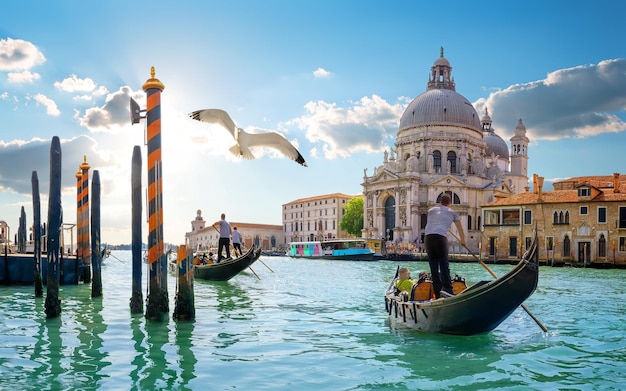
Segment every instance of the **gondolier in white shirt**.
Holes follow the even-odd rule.
[[[449,294],[453,294],[453,290],[451,280],[449,266],[447,233],[452,223],[455,224],[460,236],[460,243],[465,246],[465,237],[460,217],[457,212],[448,207],[452,199],[449,194],[444,193],[441,197],[439,206],[432,207],[428,212],[425,230],[425,237],[424,241],[431,271],[431,275],[435,296],[439,298],[442,290]]]
[[[234,249],[235,256],[240,256],[242,255],[241,242],[241,235],[237,229],[237,227],[233,227],[232,236],[233,249]]]
[[[217,222],[212,225],[219,233],[218,249],[217,264],[224,258],[222,252],[225,247],[226,251],[226,258],[230,258],[230,238],[232,231],[230,224],[225,220],[225,214],[221,213],[221,219]]]

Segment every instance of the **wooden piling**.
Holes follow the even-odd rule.
[[[148,148],[147,155],[148,185],[148,221],[149,225],[148,242],[148,260],[150,271],[149,289],[146,310],[146,318],[156,320],[162,320],[164,313],[169,311],[167,284],[167,256],[163,250],[164,245],[163,234],[162,167],[161,154],[161,121],[160,98],[164,86],[155,76],[155,69],[151,66],[151,78],[146,81],[142,87],[147,95],[146,117],[147,121],[147,142]]]
[[[194,281],[193,274],[193,253],[191,252],[187,253],[187,245],[179,245],[177,252],[177,267],[178,271],[177,276],[177,289],[175,301],[175,308],[173,318],[177,320],[191,320],[195,319],[194,291],[193,286]]]
[[[92,278],[92,298],[102,296],[102,281],[101,268],[102,260],[100,231],[101,225],[101,214],[100,210],[101,190],[100,178],[98,170],[94,170],[91,186],[92,197],[91,208],[91,258]]]
[[[43,284],[41,264],[41,256],[42,252],[41,245],[41,214],[40,201],[39,184],[37,171],[32,171],[31,180],[33,204],[33,240],[34,266],[34,279],[35,297],[43,297]]]
[[[47,238],[47,293],[45,303],[45,310],[47,318],[53,318],[58,316],[61,311],[61,301],[59,297],[59,292],[60,266],[59,261],[60,235],[62,226],[61,185],[62,152],[58,136],[53,136],[50,151],[50,175],[49,188]]]
[[[135,146],[133,150],[131,172],[131,193],[132,215],[131,227],[132,231],[132,242],[131,246],[132,254],[132,295],[130,301],[130,308],[132,314],[143,313],[142,274],[142,223],[141,219],[142,215],[142,200],[141,181],[142,159],[140,146]]]
[[[22,254],[26,253],[26,220],[25,209],[22,205],[21,209],[19,221],[18,236],[18,252]]]

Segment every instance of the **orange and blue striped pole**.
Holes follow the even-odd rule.
[[[83,268],[83,281],[88,284],[91,280],[91,274],[89,266],[91,262],[90,255],[90,233],[89,224],[90,220],[89,211],[89,171],[90,167],[86,160],[86,156],[84,156],[84,161],[79,167],[81,172],[80,183],[79,205],[81,218],[80,217],[81,223],[78,245],[82,248],[81,253],[81,257]],[[79,261],[77,257],[77,262]]]
[[[151,78],[144,83],[142,88],[147,94],[146,116],[147,122],[147,159],[148,181],[148,259],[150,274],[149,290],[146,308],[146,318],[151,319],[162,320],[163,313],[169,311],[167,288],[167,261],[164,253],[163,228],[162,175],[161,144],[161,105],[160,98],[165,86],[155,76],[155,68],[151,67]]]
[[[82,232],[83,218],[81,204],[81,188],[82,184],[81,180],[82,172],[79,168],[79,171],[75,174],[77,181],[77,193],[76,197],[77,207],[77,212],[76,231],[77,235],[76,258],[77,263],[82,261],[82,247],[80,244],[82,241]]]

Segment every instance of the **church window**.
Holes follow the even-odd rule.
[[[437,150],[433,152],[433,162],[434,170],[436,173],[440,173],[441,171],[441,152]]]
[[[467,222],[467,227],[468,231],[472,229],[472,216],[470,215],[468,215]]]
[[[450,173],[455,173],[457,172],[456,165],[457,167],[456,161],[457,163],[456,153],[453,151],[449,151],[447,155],[447,159],[450,169]]]
[[[441,202],[441,198],[443,194],[447,194],[449,195],[451,199],[451,203],[454,205],[460,205],[461,203],[459,196],[451,191],[447,191],[440,193],[438,197],[437,198],[436,203],[440,203]]]

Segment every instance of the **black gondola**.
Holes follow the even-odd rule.
[[[222,262],[205,265],[194,265],[194,277],[197,279],[201,279],[213,281],[227,281],[254,263],[258,259],[261,254],[261,250],[251,246],[246,253],[239,257],[220,261]]]
[[[440,298],[435,300],[431,299],[422,301],[414,300],[408,300],[395,294],[395,277],[385,295],[385,305],[392,326],[401,325],[428,332],[462,335],[470,335],[484,333],[491,331],[499,325],[534,292],[537,286],[539,270],[537,234],[534,238],[529,248],[524,254],[520,262],[506,274],[496,280],[488,281],[480,281],[454,296]]]

